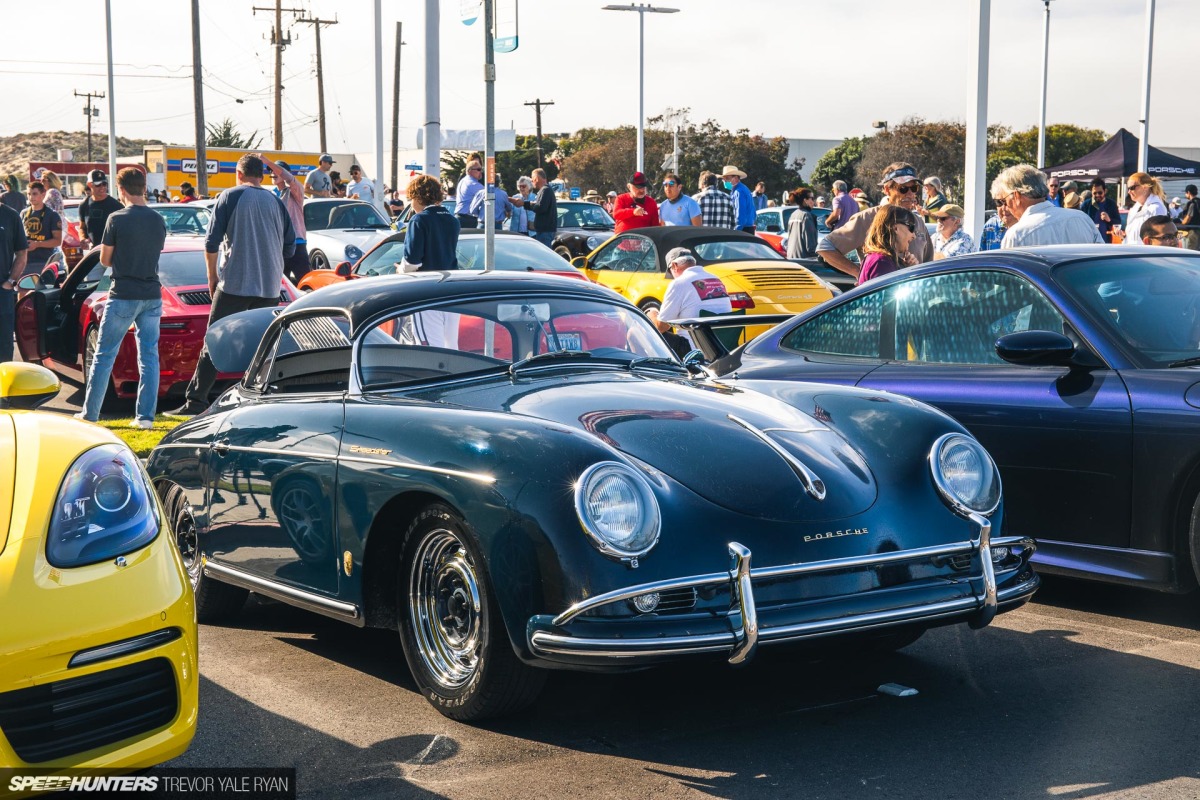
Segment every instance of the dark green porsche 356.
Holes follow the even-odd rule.
[[[679,360],[640,310],[606,289],[580,281],[531,274],[466,272],[403,275],[328,287],[286,307],[236,315],[211,326],[207,342],[219,370],[246,372],[208,411],[174,430],[151,455],[148,466],[192,576],[202,621],[235,613],[249,590],[357,625],[397,628],[414,679],[437,709],[455,719],[477,720],[514,710],[535,700],[547,668],[627,669],[718,652],[736,665],[773,644],[828,638],[876,648],[903,647],[931,626],[963,622],[978,627],[1028,599],[1040,582],[1029,566],[1033,541],[1003,536],[999,475],[986,451],[954,420],[916,401],[884,393],[814,384],[757,382],[751,387],[715,381],[689,359]]]

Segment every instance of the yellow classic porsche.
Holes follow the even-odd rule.
[[[198,704],[197,634],[194,598],[179,551],[142,465],[129,447],[103,428],[60,415],[32,410],[58,393],[58,378],[39,365],[0,363],[0,767],[64,768],[69,767],[146,768],[185,752],[195,732]]]
[[[592,280],[613,289],[646,311],[660,306],[670,280],[665,255],[675,247],[687,247],[696,255],[698,263],[722,281],[732,300],[734,313],[757,314],[797,314],[828,300],[836,293],[833,287],[796,262],[785,259],[762,239],[741,231],[711,227],[666,226],[635,229],[614,236],[585,257],[577,258],[571,262]],[[760,334],[770,326],[747,327],[747,339]]]

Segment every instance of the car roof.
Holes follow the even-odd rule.
[[[184,236],[168,235],[165,240],[162,252],[204,251],[205,238],[198,235],[190,235]]]
[[[720,241],[733,239],[751,241],[763,241],[752,234],[727,228],[704,226],[660,226],[628,230],[618,235],[635,234],[644,236],[652,241],[661,249],[669,250],[678,246],[687,246],[688,242]]]
[[[311,309],[336,308],[345,310],[350,318],[352,335],[357,333],[361,326],[378,315],[401,304],[413,304],[455,297],[470,298],[501,294],[563,293],[634,307],[607,288],[586,281],[535,273],[494,271],[490,272],[462,271],[424,272],[374,277],[369,280],[336,283],[304,296],[290,304],[281,316],[289,316]]]
[[[392,233],[377,242],[372,247],[391,242],[403,241],[405,239],[406,229],[401,231]],[[484,229],[480,228],[462,229],[459,234],[460,239],[464,238],[483,237],[486,233]],[[522,237],[535,241],[526,233],[522,233],[511,231],[495,229],[494,234],[498,237],[511,238]]]

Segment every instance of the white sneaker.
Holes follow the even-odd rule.
[[[132,423],[132,427],[145,430],[152,429],[153,425],[153,421],[144,419],[135,419]]]
[[[73,418],[85,421],[96,422],[86,418],[85,413],[81,411],[73,415]]]

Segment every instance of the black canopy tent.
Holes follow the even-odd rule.
[[[1119,181],[1138,171],[1139,139],[1123,127],[1094,151],[1069,163],[1042,169],[1048,176],[1066,180],[1090,179],[1097,177]],[[1200,177],[1200,162],[1183,159],[1151,146],[1148,150],[1148,174],[1163,179],[1179,179]]]

